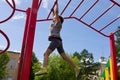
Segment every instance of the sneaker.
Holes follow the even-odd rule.
[[[75,69],[75,75],[77,79],[80,74],[80,69],[81,68],[77,67]]]
[[[41,71],[35,73],[35,76],[43,75],[48,74],[47,69],[45,67],[41,69]]]

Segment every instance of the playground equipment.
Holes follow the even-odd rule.
[[[105,67],[105,69],[101,76],[101,80],[114,80],[113,77],[113,69],[112,62],[112,58],[110,57]]]
[[[1,30],[0,29],[0,33],[4,36],[7,41],[7,45],[5,49],[2,51],[0,51],[0,54],[2,54],[7,51],[10,45],[10,41],[7,35]]]
[[[2,21],[0,21],[0,23],[4,23],[5,22],[11,18],[15,12],[16,11],[25,12],[27,16],[26,21],[24,35],[22,46],[20,57],[20,60],[18,70],[18,75],[17,80],[29,80],[30,70],[32,55],[33,46],[35,30],[36,28],[36,22],[39,22],[53,20],[50,17],[50,16],[52,12],[51,10],[55,8],[56,4],[56,0],[54,3],[48,15],[48,16],[43,19],[41,19],[37,20],[37,15],[41,5],[42,1],[43,0],[32,0],[33,2],[32,1],[32,6],[26,10],[17,9],[15,4],[14,0],[12,0],[13,5],[10,4],[8,0],[5,1],[10,5],[10,6],[13,10],[12,14],[6,19]],[[114,34],[118,31],[120,30],[114,31],[109,33],[111,34],[107,34],[102,30],[104,30],[109,27],[109,26],[115,22],[120,19],[120,16],[118,16],[114,18],[104,26],[103,27],[99,29],[94,26],[95,23],[102,17],[107,14],[108,14],[111,9],[114,9],[114,7],[119,7],[120,9],[120,4],[115,0],[109,0],[109,1],[111,5],[111,6],[106,9],[96,17],[92,20],[93,21],[89,23],[85,21],[84,20],[83,18],[90,13],[90,11],[102,0],[94,0],[94,2],[89,6],[88,7],[86,11],[79,17],[74,16],[75,12],[77,12],[77,11],[85,1],[86,0],[80,0],[79,3],[71,13],[70,15],[66,16],[64,16],[64,19],[74,19],[82,23],[88,27],[92,29],[98,33],[110,39],[110,45],[112,64],[112,69],[111,73],[113,74],[113,80],[117,80],[118,74],[116,58],[116,51],[115,47]],[[63,9],[60,14],[60,15],[64,15],[63,14],[66,10],[72,1],[73,0],[66,0],[68,1]],[[107,68],[106,71],[108,71]],[[63,0],[59,0],[61,1]]]

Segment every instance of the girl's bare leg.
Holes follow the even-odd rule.
[[[47,67],[48,63],[49,56],[52,52],[53,51],[49,49],[48,48],[44,54],[43,67]]]
[[[73,68],[76,68],[76,64],[68,57],[67,57],[65,53],[63,53],[59,54],[63,57],[62,58],[73,66]]]

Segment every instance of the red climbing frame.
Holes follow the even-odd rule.
[[[38,9],[38,0],[33,0],[32,8],[29,8],[27,11],[27,17],[25,29],[23,41],[22,49],[21,53],[19,66],[18,71],[18,75],[17,80],[29,80],[30,70],[31,66],[30,68],[31,65],[32,53],[34,38],[35,30],[36,26],[36,22]]]
[[[10,41],[7,35],[1,30],[0,29],[0,33],[4,36],[7,41],[7,45],[5,49],[2,51],[0,51],[0,55],[1,54],[5,53],[8,49],[10,45]]]
[[[13,11],[10,16],[6,19],[2,21],[0,21],[0,23],[6,22],[8,20],[14,15],[15,11],[25,12],[27,16],[25,27],[23,41],[20,57],[19,65],[18,69],[18,73],[17,80],[29,80],[30,70],[32,55],[33,45],[34,41],[34,37],[36,25],[36,22],[39,22],[53,20],[50,17],[50,16],[52,12],[53,11],[50,11],[47,17],[46,18],[37,20],[37,14],[41,6],[42,0],[33,0],[32,5],[32,7],[27,9],[28,10],[25,10],[17,9],[15,4],[14,0],[12,0],[13,4],[12,6],[8,1],[9,0],[6,0],[6,1],[13,10]],[[99,0],[94,0],[93,4],[90,6],[89,7],[80,17],[75,17],[74,15],[75,13],[80,7],[84,2],[86,0],[80,0],[80,2],[79,3],[71,13],[70,15],[64,17],[64,19],[74,19],[82,23],[88,27],[92,29],[102,35],[109,38],[110,40],[110,47],[111,53],[113,64],[112,63],[113,67],[113,80],[117,80],[118,74],[116,58],[116,51],[115,46],[114,35],[117,31],[112,32],[110,33],[112,34],[108,35],[104,33],[103,34],[103,30],[104,30],[109,27],[109,26],[115,22],[120,19],[120,16],[118,16],[112,20],[104,26],[99,29],[96,28],[92,25],[94,24],[102,17],[106,14],[112,9],[113,9],[114,6],[116,6],[120,7],[120,5],[117,1],[113,0],[110,0],[111,4],[111,6],[106,9],[97,17],[89,24],[82,19],[86,16],[84,15],[86,15],[94,8],[97,3],[98,5]],[[68,0],[67,4],[65,6],[61,12],[60,15],[64,15],[63,14],[66,10],[72,1],[73,0]],[[51,10],[54,9],[56,5],[56,0],[51,8]]]

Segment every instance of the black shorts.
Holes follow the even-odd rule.
[[[62,46],[62,41],[58,39],[54,38],[53,38],[50,43],[48,47],[48,49],[52,50],[53,52],[57,47],[57,51],[60,53],[58,54],[64,53],[63,44]]]

